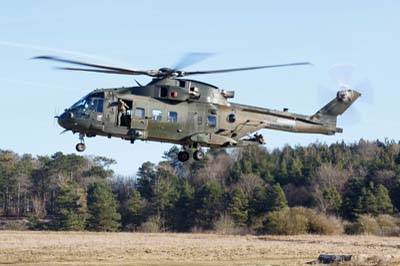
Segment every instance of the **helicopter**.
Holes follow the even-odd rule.
[[[343,114],[362,94],[346,86],[342,86],[333,99],[314,114],[310,115],[305,115],[289,112],[286,107],[282,111],[230,102],[235,95],[234,91],[221,89],[213,85],[198,81],[185,78],[186,76],[223,73],[271,68],[312,65],[308,62],[301,62],[285,64],[197,71],[184,71],[180,68],[161,68],[157,70],[140,70],[89,63],[50,56],[38,56],[33,59],[48,60],[75,66],[58,68],[63,70],[93,72],[106,74],[129,75],[144,75],[153,78],[148,84],[143,85],[136,81],[137,86],[129,87],[98,89],[92,91],[56,117],[59,125],[67,131],[79,134],[79,143],[75,145],[78,152],[83,152],[86,148],[84,141],[85,137],[105,136],[109,138],[116,137],[133,143],[137,140],[146,141],[166,142],[181,145],[182,149],[178,154],[178,160],[182,162],[188,161],[191,157],[199,161],[206,157],[202,147],[224,148],[266,144],[263,135],[256,133],[261,129],[268,129],[299,133],[307,133],[331,135],[342,133],[343,129],[336,126],[338,116]]]

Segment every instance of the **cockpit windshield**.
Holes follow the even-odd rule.
[[[82,98],[77,102],[70,107],[69,109],[73,109],[82,108],[84,107],[86,100],[87,102],[88,95]]]
[[[93,93],[95,94],[91,94],[87,95],[70,107],[71,110],[74,110],[87,111],[87,110],[96,112],[100,113],[103,112],[104,94],[105,93]]]

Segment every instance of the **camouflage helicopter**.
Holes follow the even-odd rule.
[[[183,162],[189,160],[191,156],[196,160],[202,160],[206,157],[201,147],[239,147],[251,145],[261,145],[265,143],[263,136],[256,131],[264,128],[291,132],[332,135],[336,133],[342,133],[342,128],[336,127],[337,117],[347,110],[362,94],[345,86],[337,92],[337,96],[313,115],[305,115],[288,112],[286,108],[281,111],[229,102],[228,99],[234,98],[234,91],[225,90],[203,82],[182,78],[191,75],[211,74],[260,69],[306,65],[311,65],[307,62],[239,68],[198,71],[185,71],[175,68],[163,68],[156,70],[138,70],[88,63],[49,56],[39,56],[34,59],[41,59],[76,65],[80,67],[61,67],[65,70],[93,72],[124,75],[145,75],[154,78],[146,85],[141,85],[130,87],[99,89],[94,90],[67,109],[57,117],[59,125],[67,131],[78,133],[80,141],[76,146],[76,151],[81,152],[85,151],[84,137],[105,136],[109,138],[118,137],[133,143],[137,140],[165,142],[182,145],[182,149],[178,154],[178,159]]]

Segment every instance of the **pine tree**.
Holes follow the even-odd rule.
[[[362,212],[374,215],[377,215],[378,213],[378,209],[377,200],[371,189],[366,188],[364,187],[361,192],[362,204]]]
[[[135,229],[145,220],[144,213],[145,204],[142,198],[141,197],[140,192],[134,190],[129,197],[126,203],[125,210],[123,217],[123,226],[127,226],[131,229]]]
[[[236,188],[233,192],[231,196],[231,198],[227,208],[228,213],[234,220],[236,225],[241,226],[245,226],[247,222],[248,218],[248,200],[244,192],[238,188]]]
[[[272,186],[268,195],[267,196],[267,203],[266,201],[268,211],[277,211],[282,209],[288,206],[288,203],[284,192],[279,183],[276,183],[276,184]]]
[[[220,185],[216,183],[208,183],[203,186],[195,195],[195,225],[196,225],[204,229],[211,229],[215,220],[219,217],[222,211],[223,203],[223,193],[222,189]]]
[[[194,223],[194,214],[193,207],[194,193],[194,189],[187,180],[181,180],[179,187],[179,198],[174,206],[172,216],[173,220],[172,224],[173,229],[179,231],[189,231],[193,227]]]
[[[152,193],[152,188],[151,190],[152,183],[155,178],[156,175],[155,164],[154,164],[150,162],[146,162],[142,164],[142,165],[139,169],[138,174],[137,172],[138,177],[137,188],[143,198],[150,200]]]
[[[261,186],[256,186],[254,189],[249,202],[249,215],[251,219],[258,217],[267,212],[267,208],[266,204],[267,200],[267,195],[265,187]]]
[[[394,206],[395,211],[400,211],[400,175],[399,173],[396,177],[396,180],[394,185],[391,190],[390,194],[393,204],[393,208]],[[399,156],[400,158],[400,155]]]
[[[346,186],[346,190],[343,196],[343,201],[341,211],[343,217],[348,219],[353,220],[360,214],[364,212],[363,210],[362,197],[362,190],[364,186],[360,180],[355,178],[351,178],[348,182]]]
[[[155,176],[151,183],[151,196],[150,200],[151,208],[151,212],[156,216],[160,217],[161,221],[161,229],[164,230],[168,229],[172,227],[172,221],[174,220],[173,213],[173,208],[179,198],[179,194],[177,186],[178,178],[170,172],[162,168],[158,168]]]
[[[280,162],[280,167],[278,171],[278,175],[276,176],[276,180],[284,184],[287,182],[288,176],[287,163],[285,159],[282,159],[281,164]]]
[[[384,185],[380,184],[376,187],[375,191],[375,195],[377,203],[377,212],[380,214],[389,214],[393,213],[393,205],[390,198],[389,193],[387,189]]]
[[[104,182],[99,182],[91,185],[88,190],[88,214],[89,214],[87,227],[89,230],[100,231],[116,231],[120,226],[120,220],[121,216],[117,211],[117,206],[111,190],[111,187]]]
[[[324,190],[323,194],[324,202],[325,200],[326,210],[327,212],[337,214],[339,211],[341,207],[342,201],[340,193],[337,191],[336,187],[332,186]]]
[[[75,230],[77,231],[85,229],[85,224],[87,213],[86,198],[86,194],[84,190],[80,188],[74,183],[65,183],[60,186],[58,190],[58,194],[55,203],[55,208],[53,224],[53,228],[56,230]]]
[[[6,215],[10,215],[11,203],[11,196],[16,186],[16,170],[18,155],[10,151],[5,151],[0,153],[0,190],[2,195],[3,205],[3,211]]]

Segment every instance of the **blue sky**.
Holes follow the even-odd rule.
[[[337,86],[330,77],[329,71],[334,64],[349,64],[354,65],[353,86],[368,77],[374,89],[374,102],[367,104],[361,100],[355,104],[359,114],[357,121],[339,121],[339,126],[344,126],[344,133],[333,136],[294,134],[266,130],[262,131],[270,149],[288,144],[293,145],[305,145],[317,141],[329,143],[341,140],[353,142],[361,138],[372,140],[388,138],[398,140],[400,128],[398,107],[400,98],[400,77],[399,73],[400,51],[400,1],[236,1],[159,1],[8,1],[3,3],[0,12],[0,77],[2,101],[0,111],[2,115],[0,149],[10,149],[19,153],[30,153],[34,155],[52,154],[58,151],[73,153],[79,136],[69,133],[58,135],[62,130],[53,120],[56,111],[61,111],[95,88],[117,87],[135,85],[132,77],[58,71],[53,69],[54,63],[27,60],[36,55],[51,55],[127,67],[149,69],[172,66],[187,52],[205,52],[216,53],[213,57],[187,69],[197,70],[309,61],[313,63],[312,67],[285,68],[193,77],[222,88],[236,91],[235,102],[277,109],[287,107],[293,112],[312,114],[334,96],[329,90],[335,91]],[[98,137],[86,140],[87,148],[86,155],[100,155],[115,158],[119,162],[114,168],[118,174],[129,175],[134,174],[143,162],[160,160],[163,152],[171,147],[167,144],[137,142],[133,145],[126,141]],[[145,83],[149,78],[139,77],[139,81]],[[320,87],[328,88],[322,95]]]

